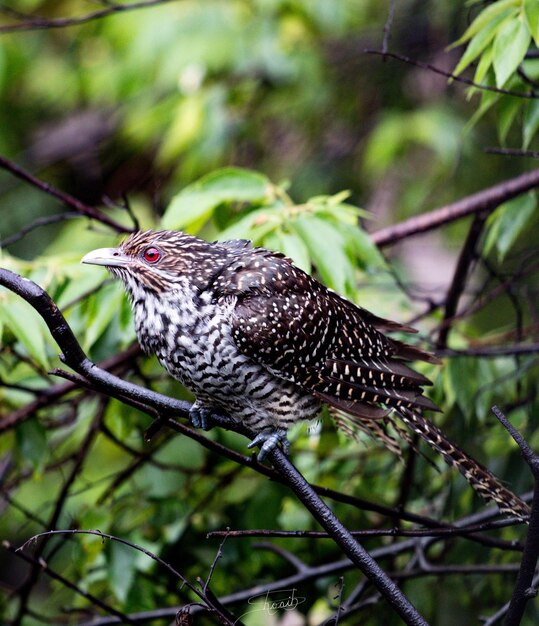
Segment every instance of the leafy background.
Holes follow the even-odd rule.
[[[398,60],[365,53],[365,49],[380,49],[389,5],[369,0],[249,0],[168,2],[65,28],[1,33],[32,14],[51,19],[85,14],[109,2],[26,0],[0,4],[0,153],[86,203],[100,206],[129,231],[135,218],[142,228],[178,228],[210,239],[245,238],[282,251],[333,288],[378,314],[418,325],[424,345],[435,347],[448,286],[472,218],[380,251],[367,233],[461,198],[532,168],[533,151],[538,149],[539,3],[535,0],[501,0],[484,3],[399,1],[389,37],[389,49],[495,89],[483,90]],[[174,564],[190,579],[206,576],[219,544],[205,533],[220,528],[317,529],[316,525],[285,488],[208,451],[195,442],[163,431],[147,444],[142,436],[150,421],[135,409],[76,389],[35,411],[30,404],[63,381],[47,373],[62,362],[43,322],[14,293],[0,291],[0,423],[7,424],[0,438],[2,511],[0,537],[17,544],[48,527],[97,529],[134,541]],[[152,360],[126,352],[135,340],[131,314],[122,289],[100,269],[79,265],[85,251],[118,243],[118,234],[95,221],[69,214],[56,223],[34,222],[63,212],[57,200],[3,172],[0,176],[2,265],[32,279],[52,294],[91,359],[98,362],[120,354],[119,374],[147,386],[181,398],[191,397]],[[535,193],[530,192],[502,205],[488,217],[473,274],[465,288],[463,314],[452,326],[448,347],[465,351],[537,340],[537,217]],[[521,492],[530,487],[529,475],[505,432],[493,421],[489,408],[497,403],[537,447],[537,357],[533,354],[497,357],[449,356],[443,368],[423,368],[435,380],[431,395],[445,411],[437,420],[451,436]],[[309,480],[357,496],[450,521],[480,506],[469,487],[437,461],[439,472],[417,457],[408,494],[402,495],[407,467],[370,440],[348,441],[325,421],[321,433],[309,435],[303,426],[294,433],[293,460]],[[67,578],[126,613],[180,605],[190,598],[150,559],[123,546],[84,536],[48,542],[47,559]],[[424,576],[406,583],[406,591],[432,624],[472,624],[508,599],[514,573],[489,576]],[[0,555],[4,620],[20,624],[83,623],[89,603],[64,585],[42,577],[31,588],[31,610],[20,611],[25,565],[4,551]],[[213,593],[224,595],[245,587],[247,581],[266,583],[287,576],[292,566],[272,551],[256,549],[250,539],[228,539],[212,580]],[[318,624],[333,613],[338,575],[304,585],[298,623]],[[502,565],[514,561],[510,552],[492,552],[483,546],[457,541],[434,556],[446,563]],[[312,565],[338,558],[329,542],[304,539],[273,540]],[[391,527],[391,518],[333,503],[333,509],[353,528]],[[397,623],[387,607],[360,614],[367,624]],[[245,439],[216,429],[207,436],[243,452]],[[486,153],[488,147],[530,150],[528,158]],[[250,615],[245,624],[276,623],[277,617]],[[345,573],[345,590],[358,584],[357,572]],[[522,538],[522,529],[499,531],[504,539]],[[532,607],[527,618],[532,625],[539,617]],[[340,623],[357,624],[355,614]],[[21,410],[24,418],[9,422]]]

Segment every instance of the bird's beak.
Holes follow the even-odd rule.
[[[91,251],[81,259],[81,263],[99,265],[109,267],[123,267],[128,265],[132,262],[130,258],[122,253],[118,248],[102,248]]]

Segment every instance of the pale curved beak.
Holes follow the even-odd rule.
[[[121,267],[129,265],[131,261],[130,257],[123,255],[118,248],[100,248],[92,251],[88,253],[81,259],[81,263],[88,264],[99,265],[109,267]]]

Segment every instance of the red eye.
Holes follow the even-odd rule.
[[[151,263],[155,263],[160,259],[161,255],[160,251],[157,248],[153,247],[148,247],[148,248],[144,250],[143,255],[144,259],[148,262]]]

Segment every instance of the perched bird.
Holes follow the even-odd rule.
[[[338,423],[346,432],[358,427],[380,436],[390,448],[396,441],[386,428],[389,423],[403,433],[394,416],[444,457],[447,463],[457,468],[483,498],[496,502],[502,513],[526,517],[529,507],[501,484],[494,475],[445,438],[440,430],[420,414],[422,410],[439,410],[423,393],[422,388],[431,382],[405,363],[416,360],[439,362],[433,355],[384,334],[391,331],[416,332],[411,328],[377,316],[343,298],[300,270],[285,255],[256,247],[244,240],[210,243],[178,231],[150,231],[133,233],[117,248],[97,249],[85,255],[81,262],[106,266],[125,286],[133,308],[138,339],[146,353],[154,353],[170,374],[197,395],[190,417],[193,426],[206,428],[212,412],[224,411],[257,433],[249,447],[260,446],[259,460],[279,443],[288,452],[287,429],[294,423],[315,418],[324,402],[333,409]]]

